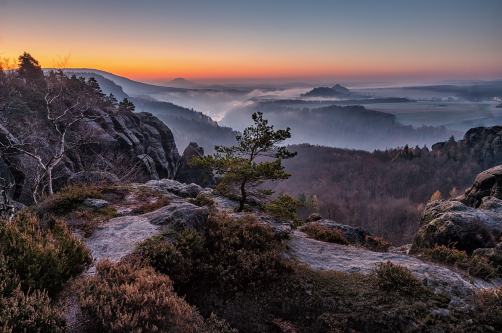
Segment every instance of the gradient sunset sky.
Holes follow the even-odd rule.
[[[245,79],[311,80],[316,79],[393,80],[502,79],[502,0],[423,0],[417,1],[365,0],[255,1],[143,0],[0,0],[0,57],[15,58],[27,50],[45,67],[52,67],[54,59],[71,53],[70,66],[76,68],[94,68],[139,80],[167,80],[179,77],[198,81]]]

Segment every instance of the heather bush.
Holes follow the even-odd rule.
[[[383,290],[390,291],[397,291],[405,294],[412,295],[418,294],[424,291],[424,286],[417,278],[413,276],[410,270],[404,266],[398,265],[389,261],[385,263],[381,263],[373,270],[378,280],[378,284]]]
[[[313,222],[301,227],[300,231],[304,232],[314,239],[325,242],[335,243],[343,245],[351,245],[343,236],[340,230],[335,228],[333,230],[326,226],[322,226],[315,222]]]
[[[156,201],[152,202],[153,203],[148,202],[140,206],[133,209],[132,213],[136,215],[139,215],[151,212],[161,208],[170,204],[171,203],[169,199],[163,196],[158,196]]]
[[[114,264],[106,259],[96,265],[96,275],[84,279],[79,282],[79,303],[83,316],[85,332],[135,332],[139,333],[154,332],[189,332],[196,329],[197,317],[197,312],[173,291],[172,283],[168,276],[158,273],[151,267],[145,266],[134,260],[124,261]]]
[[[214,207],[215,206],[215,202],[211,197],[201,193],[202,194],[198,194],[196,198],[190,198],[188,201],[193,204],[200,207],[206,206],[210,208],[210,209]]]
[[[63,188],[52,196],[46,199],[46,203],[42,203],[42,209],[40,213],[45,214],[49,213],[58,216],[63,216],[75,209],[87,198],[105,199],[103,195],[103,190],[107,187],[99,187],[94,185],[76,184]]]
[[[68,329],[64,314],[58,307],[50,304],[50,300],[46,292],[37,290],[28,294],[22,291],[20,286],[8,293],[4,288],[4,284],[0,283],[0,332],[19,333],[43,332],[52,333],[58,333],[67,332]]]
[[[184,291],[194,292],[195,289],[214,288],[223,291],[243,290],[249,287],[254,287],[272,281],[278,277],[281,272],[288,270],[291,266],[281,256],[282,246],[281,242],[275,239],[274,234],[269,228],[258,224],[255,217],[248,215],[243,219],[237,221],[223,213],[215,213],[209,217],[206,227],[206,233],[202,236],[192,230],[179,231],[173,240],[167,241],[161,238],[151,239],[140,246],[140,251],[143,257],[149,260],[150,264],[160,272],[167,274],[173,279],[176,285]]]
[[[0,271],[0,283],[7,281],[9,276],[14,272],[18,276],[22,292],[46,289],[50,294],[58,290],[62,283],[86,270],[92,262],[90,252],[81,241],[69,231],[61,219],[55,219],[50,223],[51,227],[41,226],[40,221],[36,216],[27,213],[23,213],[11,222],[0,221],[0,257],[4,258],[3,264],[4,269]],[[18,286],[6,284],[4,290],[13,290]]]
[[[491,289],[484,289],[478,292],[474,297],[475,302],[477,306],[479,319],[483,322],[494,327],[498,331],[502,331],[502,287],[495,290]]]
[[[440,246],[436,244],[434,248],[429,249],[429,248],[422,249],[423,253],[429,256],[433,259],[443,263],[451,264],[460,263],[464,263],[468,261],[469,257],[465,251],[459,251],[459,250],[442,245]]]
[[[384,241],[383,239],[378,237],[366,236],[365,241],[365,246],[370,249],[374,251],[383,252],[388,252],[388,251],[392,244],[389,242]]]
[[[470,256],[464,251],[460,251],[456,249],[447,247],[443,245],[438,247],[437,243],[433,249],[422,249],[422,253],[429,256],[434,260],[447,264],[454,264],[467,271],[468,275],[485,279],[496,277],[498,274],[498,268],[496,264],[487,258],[478,256]]]
[[[74,212],[68,217],[82,221],[75,224],[75,227],[83,232],[85,238],[90,237],[98,225],[98,221],[107,221],[115,217],[121,216],[121,214],[117,213],[116,209],[112,208],[103,208],[91,211],[90,210],[78,211]]]

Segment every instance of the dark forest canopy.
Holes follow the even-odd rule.
[[[298,152],[297,157],[283,162],[287,171],[292,174],[291,178],[280,183],[270,183],[271,188],[279,193],[286,193],[297,197],[316,196],[321,214],[340,223],[363,227],[391,241],[396,245],[410,243],[418,226],[421,214],[427,202],[436,191],[440,191],[443,198],[448,198],[462,194],[464,190],[472,184],[477,174],[497,162],[483,163],[473,151],[482,149],[467,147],[452,139],[434,151],[430,151],[427,147],[405,147],[381,151],[377,150],[371,153],[365,151],[334,148],[305,144],[288,146],[289,150]],[[304,218],[315,209],[307,207],[302,213]]]

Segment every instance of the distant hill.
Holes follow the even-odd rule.
[[[130,96],[138,96],[148,94],[164,92],[184,92],[187,90],[185,89],[158,86],[144,83],[136,81],[107,72],[99,70],[93,69],[79,68],[69,68],[64,71],[68,74],[72,72],[83,73],[89,73],[98,74],[114,82],[118,85],[122,87],[123,91]]]
[[[72,76],[70,75],[75,75],[78,77],[83,77],[87,80],[92,77],[96,79],[102,90],[106,95],[113,94],[119,101],[125,98],[130,98],[130,96],[123,91],[122,87],[117,84],[111,80],[101,75],[96,73],[82,72],[67,72],[67,75]]]
[[[417,128],[400,124],[396,120],[396,116],[388,113],[369,110],[362,106],[353,105],[349,106],[332,106],[310,109],[306,107],[290,107],[271,102],[262,102],[229,111],[219,123],[240,130],[250,125],[251,121],[251,114],[258,111],[263,112],[264,118],[268,119],[270,124],[278,128],[291,127],[292,138],[286,141],[286,144],[295,144],[306,143],[334,147],[366,150],[370,151],[401,146],[407,144],[411,146],[418,145],[422,148],[426,143],[429,147],[436,142],[446,140],[453,135],[457,137],[464,133],[440,127],[424,126]]]
[[[183,88],[198,88],[202,86],[198,84],[184,79],[182,78],[177,78],[173,80],[166,83],[166,86],[170,87]]]
[[[350,91],[349,89],[344,87],[339,84],[337,84],[331,88],[334,90],[342,93],[349,93]]]
[[[205,148],[205,153],[214,153],[214,145],[225,145],[230,146],[235,144],[235,137],[238,133],[231,128],[220,126],[208,116],[193,109],[185,108],[172,103],[156,101],[152,99],[140,96],[131,96],[126,93],[120,85],[103,75],[96,73],[101,71],[94,70],[90,71],[86,70],[79,71],[75,70],[67,70],[66,73],[70,76],[74,74],[78,77],[84,77],[87,81],[90,77],[94,77],[98,82],[103,92],[108,96],[111,92],[120,102],[124,97],[130,100],[136,105],[136,112],[144,111],[152,113],[170,128],[173,134],[177,148],[181,151],[191,142],[196,142],[201,146]],[[150,85],[144,84],[123,78],[107,73],[109,77],[113,77],[114,80],[124,83],[136,91],[143,89],[150,89]]]
[[[448,93],[461,99],[474,102],[486,101],[486,100],[490,101],[497,97],[502,96],[502,79],[497,81],[483,81],[472,84],[458,85],[442,85],[422,86],[404,87],[401,89],[410,90],[420,90],[437,92]]]
[[[328,98],[329,97],[333,97],[341,95],[342,93],[332,88],[326,87],[318,87],[304,94],[301,94],[301,97],[324,97]]]

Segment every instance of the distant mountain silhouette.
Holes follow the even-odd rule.
[[[350,91],[349,89],[344,87],[339,84],[337,84],[330,89],[332,89],[339,92],[344,93],[349,93]]]
[[[169,87],[184,88],[197,88],[202,86],[198,84],[187,80],[183,78],[177,78],[170,81],[165,84],[165,85]]]
[[[332,97],[337,96],[342,94],[342,93],[332,88],[326,87],[318,87],[304,94],[301,94],[301,97]]]
[[[131,80],[127,78],[123,77],[107,72],[99,70],[94,69],[82,68],[69,68],[64,71],[69,76],[71,72],[78,73],[93,73],[98,74],[112,81],[118,85],[121,86],[124,92],[131,97],[154,93],[165,92],[183,92],[187,89],[166,87],[162,86],[153,85]]]

